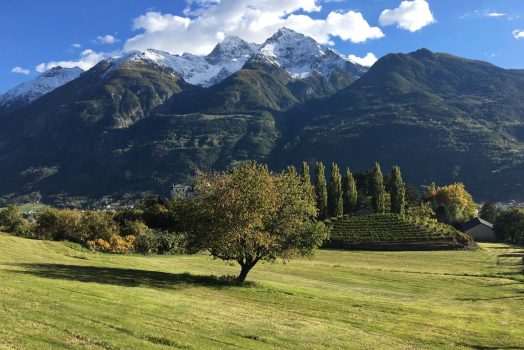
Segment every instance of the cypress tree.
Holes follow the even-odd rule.
[[[350,215],[356,208],[358,198],[358,194],[355,180],[349,168],[347,168],[343,180],[343,194],[344,210],[344,214]]]
[[[332,163],[331,170],[330,184],[329,191],[329,214],[332,218],[343,214],[343,209],[342,186],[342,181],[338,165],[336,163]]]
[[[321,221],[327,218],[328,211],[327,205],[328,207],[328,197],[326,180],[325,175],[325,167],[322,162],[317,162],[315,166],[316,177],[315,182],[315,188],[317,203],[317,207],[319,212],[318,217]]]
[[[301,177],[304,183],[310,184],[311,182],[310,172],[310,168],[308,163],[304,161],[302,164],[301,171]]]
[[[383,176],[379,163],[377,162],[375,165],[371,175],[372,175],[371,182],[372,204],[372,208],[375,213],[385,213],[385,190]]]
[[[404,215],[406,204],[406,190],[405,185],[402,179],[401,174],[400,168],[398,166],[394,166],[392,170],[391,181],[391,187],[390,191],[391,195],[391,212],[401,215]]]
[[[285,173],[293,175],[297,175],[297,173],[296,168],[292,165],[289,166],[288,165],[285,171]]]

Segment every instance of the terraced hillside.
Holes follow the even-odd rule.
[[[325,245],[334,248],[370,248],[393,249],[460,249],[474,246],[473,239],[448,225],[431,221],[419,221],[393,214],[372,214],[363,216],[344,216],[333,219],[329,222],[331,226],[331,240]]]

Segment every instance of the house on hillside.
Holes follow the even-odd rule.
[[[196,192],[194,188],[195,187],[178,184],[177,185],[173,185],[171,191],[171,196],[175,198],[191,198],[196,196]]]
[[[463,224],[462,229],[463,232],[469,235],[476,241],[483,241],[492,242],[497,240],[494,232],[493,225],[489,222],[478,217],[473,219]]]

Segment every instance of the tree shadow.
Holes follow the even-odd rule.
[[[488,346],[472,344],[462,343],[457,343],[457,345],[458,345],[478,350],[500,350],[504,349],[511,350],[517,350],[524,349],[524,347],[519,345],[520,346],[501,346],[503,347],[497,346]]]
[[[197,285],[218,288],[246,286],[250,286],[254,284],[253,282],[238,283],[235,276],[194,275],[189,273],[182,273],[176,274],[164,272],[133,269],[88,266],[57,264],[16,264],[25,270],[12,270],[12,272],[32,275],[45,278],[76,281],[88,283],[95,283],[115,285],[127,287],[141,287],[164,288],[168,289],[182,287],[185,285]]]

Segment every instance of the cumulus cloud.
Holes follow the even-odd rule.
[[[82,45],[78,43],[73,43],[75,44],[71,44],[71,47],[77,49],[82,47]]]
[[[362,65],[363,66],[369,67],[373,65],[378,59],[377,58],[373,53],[369,52],[366,56],[363,57],[359,57],[355,55],[349,55],[348,58],[351,62]]]
[[[353,11],[332,11],[324,18],[313,18],[310,13],[321,11],[320,1],[314,0],[187,0],[187,5],[183,16],[150,12],[136,18],[133,23],[133,29],[143,32],[126,41],[124,50],[141,50],[153,48],[180,54],[186,52],[200,55],[209,53],[217,43],[226,35],[236,35],[250,42],[261,43],[282,27],[287,27],[312,37],[323,44],[333,44],[333,38],[359,43],[372,39],[377,39],[385,36],[380,28],[370,26],[361,13]]]
[[[119,41],[118,39],[113,36],[108,34],[109,35],[97,36],[97,37],[95,41],[96,42],[100,44],[113,44]]]
[[[31,72],[30,70],[22,68],[23,67],[17,66],[11,69],[11,73],[21,74],[25,75],[29,75]]]
[[[111,54],[102,52],[96,52],[90,49],[87,49],[81,52],[79,59],[75,60],[63,61],[53,61],[39,64],[35,68],[36,71],[41,73],[58,66],[65,68],[69,68],[78,67],[84,70],[87,70],[91,68],[99,62],[104,59],[111,56]]]
[[[515,38],[515,39],[520,40],[520,39],[524,39],[524,30],[514,30],[512,33]]]
[[[430,24],[434,23],[435,21],[434,17],[426,0],[405,0],[407,1],[402,1],[398,7],[394,9],[387,9],[382,12],[379,18],[379,23],[383,26],[395,25],[399,28],[415,32]]]

